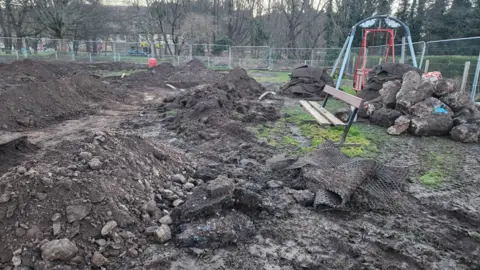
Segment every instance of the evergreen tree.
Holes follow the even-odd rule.
[[[399,2],[399,7],[395,15],[398,19],[407,24],[408,24],[409,10],[410,5],[409,4],[409,0],[401,0],[400,4]]]

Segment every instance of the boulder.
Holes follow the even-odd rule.
[[[438,99],[433,97],[429,97],[425,99],[425,100],[418,103],[409,108],[409,111],[411,115],[419,117],[424,117],[429,116],[433,114],[435,114],[434,111],[435,106],[444,106],[444,109],[446,109],[449,116],[453,117],[454,114],[452,110],[442,102]]]
[[[390,127],[387,129],[387,133],[391,135],[399,135],[407,131],[410,125],[412,117],[411,116],[403,115],[396,119],[394,125]]]
[[[451,116],[447,115],[432,115],[425,117],[414,117],[411,121],[410,127],[410,131],[413,135],[422,136],[440,136],[447,135],[453,126],[453,120]]]
[[[382,89],[379,90],[380,96],[381,96],[381,100],[385,107],[392,109],[396,108],[395,107],[396,101],[396,97],[398,93],[401,88],[402,84],[400,80],[396,80],[392,81],[389,81],[384,83]]]
[[[471,102],[470,98],[465,91],[459,91],[457,92],[451,93],[441,97],[440,100],[453,110],[454,112],[458,112],[461,110],[466,107],[470,107],[474,106],[472,100]]]
[[[404,81],[400,90],[397,95],[396,105],[396,109],[405,114],[408,114],[409,108],[421,101],[425,100],[426,98],[431,97],[434,91],[434,85],[430,82],[426,80],[421,82],[416,88],[414,88],[417,82],[417,78],[410,78],[405,75],[408,79],[412,81]],[[404,90],[404,85],[407,85],[408,89],[406,87]]]
[[[371,123],[385,127],[389,127],[393,125],[396,119],[402,115],[403,114],[398,111],[386,108],[381,108],[381,109],[374,111],[370,118],[369,118]]]
[[[462,142],[466,143],[477,142],[479,141],[480,131],[480,127],[476,124],[463,124],[453,128],[450,133],[453,140]]]
[[[453,93],[457,91],[457,84],[455,80],[451,79],[440,79],[436,82],[434,92],[434,96],[439,97],[441,97],[448,94]]]

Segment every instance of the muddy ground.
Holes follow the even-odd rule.
[[[389,209],[348,208],[334,211],[313,209],[313,193],[306,189],[295,189],[288,184],[295,173],[272,170],[264,164],[275,154],[304,155],[316,148],[323,138],[336,139],[339,132],[319,130],[294,100],[277,97],[260,102],[255,100],[263,91],[277,86],[277,82],[264,82],[265,88],[256,82],[243,70],[236,69],[226,75],[208,70],[194,62],[185,67],[160,66],[153,73],[140,67],[115,64],[65,66],[60,63],[20,62],[0,67],[10,73],[1,80],[0,99],[6,104],[0,117],[0,139],[12,135],[18,140],[0,147],[0,269],[188,269],[259,269],[272,270],[303,269],[478,269],[480,265],[480,201],[478,144],[464,144],[438,137],[387,136],[384,129],[359,122],[352,131],[350,142],[359,142],[362,147],[343,149],[349,156],[374,158],[382,162],[410,167],[410,175],[400,205]]]

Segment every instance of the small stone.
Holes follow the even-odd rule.
[[[32,227],[27,230],[26,235],[28,239],[32,239],[34,240],[39,239],[43,237],[43,235],[40,229],[37,225],[33,225]]]
[[[144,213],[143,215],[142,213],[142,221],[146,223],[147,223],[151,221],[150,215],[148,213]]]
[[[105,239],[98,239],[94,242],[97,244],[102,247],[105,246],[106,246],[107,242]]]
[[[68,239],[64,238],[65,239],[54,240],[47,242],[41,246],[42,256],[43,259],[52,261],[55,260],[59,260],[66,261],[74,257],[78,253],[78,249],[75,244]]]
[[[185,183],[183,186],[184,189],[188,191],[194,188],[196,186],[192,183]]]
[[[178,199],[178,195],[177,195],[172,191],[168,189],[166,189],[162,191],[162,196],[171,201],[173,201],[177,199]]]
[[[17,173],[21,174],[25,174],[27,171],[27,169],[25,167],[21,166],[17,168]]]
[[[86,160],[87,161],[92,159],[93,157],[93,155],[89,152],[81,152],[79,155],[79,156],[82,160]]]
[[[84,261],[83,257],[76,255],[78,256],[76,256],[69,261],[76,264],[79,264],[83,262]]]
[[[61,214],[60,213],[56,213],[52,216],[51,221],[54,222],[59,221],[61,217]]]
[[[158,226],[149,226],[151,227],[147,227],[145,230],[145,235],[150,236],[155,234],[155,231],[160,227]]]
[[[88,163],[89,167],[93,170],[97,170],[101,168],[102,164],[102,163],[98,158],[95,158],[91,159]]]
[[[157,242],[158,242],[161,244],[165,243],[171,239],[172,237],[170,228],[166,225],[162,225],[156,229],[154,234]]]
[[[188,181],[187,180],[182,174],[176,174],[172,176],[172,181],[182,184],[184,184]]]
[[[272,181],[267,182],[267,186],[270,188],[275,189],[282,188],[283,186],[283,182],[274,180],[270,180]]]
[[[42,183],[46,186],[51,186],[53,185],[53,181],[52,179],[47,177],[43,177],[42,179]]]
[[[47,194],[45,193],[39,193],[41,192],[37,193],[36,192],[35,196],[38,200],[43,201],[45,198],[46,200]]]
[[[56,236],[60,234],[61,232],[61,224],[60,222],[57,222],[53,223],[52,227],[53,231],[53,235]]]
[[[101,253],[96,251],[93,256],[92,259],[92,264],[98,267],[102,267],[108,264],[109,264],[109,260],[102,255]]]
[[[111,220],[106,223],[101,230],[101,234],[104,236],[110,234],[117,226],[118,225],[116,221],[115,220]]]
[[[159,222],[162,224],[169,225],[173,223],[173,222],[172,218],[168,215],[165,216],[161,218],[160,218]]]
[[[178,199],[174,201],[173,204],[174,207],[177,207],[184,203],[184,201],[180,199]]]
[[[134,248],[130,248],[127,252],[127,253],[130,257],[135,258],[138,256],[138,251]]]
[[[92,204],[85,204],[81,205],[71,205],[66,207],[67,219],[69,223],[82,220],[84,218],[89,214],[92,208]]]
[[[26,230],[25,229],[20,227],[21,228],[17,228],[15,231],[15,235],[18,237],[22,237],[26,234]]]
[[[11,197],[9,193],[4,193],[4,194],[0,196],[0,203],[5,203],[9,201]]]

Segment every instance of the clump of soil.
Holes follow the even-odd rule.
[[[6,267],[17,260],[21,261],[22,266],[38,269],[66,269],[71,266],[77,269],[92,264],[98,267],[105,266],[116,260],[118,256],[136,257],[141,249],[145,248],[148,238],[158,242],[167,241],[171,238],[167,213],[176,205],[181,204],[186,191],[181,184],[189,181],[186,175],[194,173],[185,155],[165,145],[155,145],[136,136],[115,135],[99,131],[88,131],[82,140],[63,141],[51,149],[40,151],[38,155],[24,160],[21,165],[2,172],[0,180],[0,239],[0,268]],[[162,234],[158,231],[162,217]],[[181,185],[173,185],[174,180]]]
[[[202,62],[195,58],[190,61],[184,65],[177,68],[175,72],[174,72],[168,77],[168,81],[175,82],[195,82],[199,84],[208,83],[213,83],[217,82],[223,78],[222,74],[213,70],[208,69]]]
[[[65,75],[73,69],[64,63],[60,64],[50,62],[42,61],[34,61],[30,59],[25,59],[21,61],[16,61],[10,64],[0,66],[0,72],[2,75],[0,81],[5,84],[18,84],[32,82],[45,82],[54,79],[58,79]]]
[[[277,110],[274,106],[262,104],[256,100],[266,89],[248,75],[246,71],[239,68],[235,68],[216,84],[207,86],[202,88],[198,88],[172,99],[166,99],[163,104],[159,107],[159,112],[174,111],[178,110],[175,116],[166,117],[165,121],[169,123],[168,127],[186,135],[202,139],[212,139],[221,137],[224,135],[231,135],[246,138],[250,136],[248,132],[242,128],[242,122],[253,122],[266,121],[278,119],[279,115]]]

